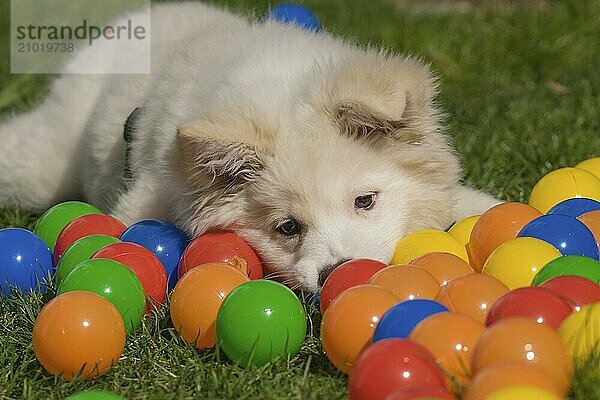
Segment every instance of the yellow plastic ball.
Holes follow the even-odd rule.
[[[494,250],[484,265],[482,273],[490,275],[503,282],[511,290],[522,287],[530,286],[532,280],[538,271],[546,264],[550,261],[562,256],[558,249],[548,243],[536,238],[524,237],[520,237],[507,241]]]
[[[600,201],[600,179],[590,172],[582,169],[569,167],[555,170],[549,173],[540,179],[534,187],[530,196],[528,204],[543,213],[545,213],[555,205],[569,198],[584,197]]]
[[[560,400],[560,398],[554,394],[541,388],[533,386],[516,385],[514,386],[508,386],[496,391],[485,397],[485,400],[533,400],[531,399],[540,400]]]
[[[593,174],[600,179],[600,157],[595,157],[583,161],[577,164],[575,167],[581,169],[585,170]]]
[[[480,215],[476,215],[464,219],[456,223],[449,229],[448,233],[460,242],[463,246],[467,245],[470,239],[471,232]]]
[[[444,252],[453,254],[463,259],[468,263],[469,261],[466,249],[460,242],[447,232],[436,230],[421,230],[413,233],[400,240],[396,247],[391,263],[392,265],[397,264],[405,264],[417,257],[432,252]]]
[[[594,353],[600,356],[600,302],[596,302],[582,307],[579,312],[575,312],[568,316],[562,323],[559,329],[559,332],[569,350],[575,359],[581,359],[585,360],[590,354]]]

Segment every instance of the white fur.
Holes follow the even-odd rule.
[[[367,257],[389,262],[396,242],[407,233],[424,228],[445,228],[454,220],[480,213],[499,201],[458,184],[459,166],[443,132],[434,99],[436,87],[426,67],[414,60],[361,48],[324,33],[312,33],[272,22],[253,23],[224,11],[196,3],[173,3],[152,6],[152,73],[147,75],[64,75],[55,81],[48,99],[33,111],[11,118],[0,126],[0,203],[40,211],[56,202],[79,196],[107,210],[128,223],[145,218],[172,219],[194,236],[211,229],[232,229],[244,237],[260,252],[269,272],[290,284],[316,291],[320,271],[345,259]],[[144,109],[138,122],[132,156],[135,182],[127,189],[122,178],[124,152],[123,123],[135,106]],[[73,70],[78,63],[105,62],[128,55],[106,54],[106,49],[98,46],[72,60],[66,71]],[[303,228],[300,236],[289,238],[275,232],[275,227],[289,216],[300,220]],[[375,207],[370,211],[354,208],[354,198],[370,191],[378,191]],[[133,55],[126,62],[137,62]]]

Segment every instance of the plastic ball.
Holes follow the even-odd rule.
[[[581,222],[575,218],[563,215],[544,215],[532,221],[523,228],[518,236],[521,237],[534,237],[545,241],[551,244],[555,247],[564,255],[581,255],[599,260],[599,250],[595,239],[591,231]]]
[[[125,400],[124,398],[118,395],[109,392],[93,390],[89,390],[91,391],[86,391],[77,393],[70,396],[65,399],[67,400]]]
[[[155,254],[165,268],[168,279],[168,291],[172,290],[178,279],[178,265],[182,255],[186,248],[189,242],[188,236],[173,224],[164,221],[148,219],[136,223],[127,228],[120,238],[123,241],[136,243],[146,248]]]
[[[398,389],[385,398],[385,400],[419,400],[417,399],[426,400],[455,400],[454,396],[443,389],[437,387],[421,386],[416,387],[410,386],[411,387]]]
[[[600,157],[592,157],[594,158],[587,159],[575,165],[575,168],[577,168],[585,170],[591,173],[600,179]]]
[[[101,259],[93,259],[78,264],[59,284],[57,290],[58,294],[82,290],[98,294],[108,300],[116,307],[124,322],[126,332],[130,335],[140,324],[145,311],[146,301],[142,285],[134,273],[126,266],[113,260]]]
[[[577,276],[585,278],[597,284],[600,284],[600,262],[587,257],[579,256],[564,256],[551,261],[542,267],[542,268],[535,276],[532,281],[532,286],[539,286],[550,279],[561,276]]]
[[[493,277],[476,273],[468,275],[457,278],[450,282],[446,286],[441,288],[434,300],[447,307],[450,310],[467,315],[484,325],[490,307],[503,295],[509,291],[505,284]]]
[[[573,313],[565,319],[559,329],[560,335],[574,358],[585,362],[591,355],[596,355],[600,354],[600,303],[594,303],[583,306],[579,312]]]
[[[396,390],[410,388],[419,388],[424,386],[441,389],[445,389],[445,378],[441,370],[436,366],[430,353],[420,345],[403,339],[389,339],[375,343],[364,351],[358,358],[350,375],[348,386],[350,400],[384,400]]]
[[[103,214],[88,214],[76,218],[67,225],[60,233],[58,237],[54,248],[53,255],[54,264],[56,265],[64,252],[68,247],[76,241],[86,236],[97,234],[111,236],[117,238],[123,233],[126,227],[122,222],[111,216]]]
[[[528,318],[514,317],[501,320],[495,323],[484,332],[477,343],[472,358],[472,369],[475,374],[487,367],[512,361],[528,363],[544,371],[556,385],[558,389],[564,393],[568,390],[573,372],[572,362],[566,347],[558,333],[550,327],[544,324],[540,324]]]
[[[447,232],[435,230],[422,230],[410,234],[398,242],[392,259],[391,264],[405,264],[419,256],[433,252],[445,252],[453,254],[461,258],[467,262],[469,262],[468,256],[465,248],[460,242]]]
[[[397,337],[400,338],[407,338],[416,325],[428,317],[437,313],[447,312],[448,308],[434,301],[423,299],[415,299],[401,302],[395,305],[385,312],[378,323],[373,335],[373,343],[384,339]]]
[[[437,252],[433,252],[418,257],[409,262],[409,265],[413,265],[425,270],[437,279],[440,285],[443,286],[447,285],[450,281],[458,277],[470,274],[474,272],[470,265],[464,260],[459,257],[449,253]]]
[[[596,200],[600,200],[600,178],[585,170],[577,168],[572,168],[568,167],[555,170],[542,177],[533,188],[528,203],[533,207],[544,213],[557,204],[570,198],[581,197],[590,198]]]
[[[186,342],[194,344],[199,349],[215,347],[216,339],[216,323],[218,311],[227,295],[235,288],[249,280],[247,276],[230,265],[222,263],[208,263],[193,269],[181,278],[175,287],[170,299],[170,315],[174,327]]]
[[[131,269],[136,275],[143,287],[146,298],[146,312],[150,311],[161,306],[165,301],[167,289],[167,278],[165,270],[161,263],[155,255],[147,249],[135,243],[122,242],[107,245],[96,252],[90,259],[107,259],[119,262]]]
[[[4,294],[9,294],[12,288],[26,292],[39,289],[42,292],[46,292],[45,279],[51,277],[54,271],[52,264],[52,256],[47,244],[37,236],[29,231],[19,228],[5,228],[0,230],[0,297]]]
[[[92,214],[103,214],[99,209],[87,203],[76,201],[69,201],[61,203],[55,205],[42,214],[35,226],[34,233],[46,242],[51,251],[53,251],[57,239],[61,231],[74,219],[83,215]]]
[[[436,363],[449,375],[462,384],[467,384],[471,376],[471,358],[473,350],[477,341],[485,329],[484,325],[468,316],[452,312],[446,312],[432,315],[417,324],[408,337],[412,341],[420,344],[431,352],[435,358]]]
[[[463,246],[467,245],[470,239],[471,233],[475,224],[480,217],[480,215],[474,215],[457,222],[451,226],[447,232],[460,242]]]
[[[597,244],[600,249],[600,210],[588,212],[578,217],[578,220],[582,222],[593,234]]]
[[[506,241],[516,238],[518,234],[525,225],[536,218],[542,215],[539,211],[528,205],[515,202],[510,202],[497,205],[491,208],[483,214],[474,225],[468,245],[469,255],[471,259],[471,265],[474,270],[481,271],[487,259],[494,250]]]
[[[561,398],[549,391],[534,386],[517,385],[513,386],[509,386],[492,393],[485,400],[529,400],[533,399],[538,400],[561,400]]]
[[[546,214],[553,214],[564,215],[576,218],[586,213],[591,211],[600,210],[600,202],[592,199],[584,198],[574,198],[570,199],[567,199],[551,208]]]
[[[564,299],[572,305],[574,309],[578,311],[582,306],[600,301],[600,285],[585,278],[577,276],[565,276],[561,276],[550,279],[539,286],[552,292],[556,295]]]
[[[307,324],[304,308],[294,293],[287,287],[276,282],[264,280],[254,280],[242,284],[231,291],[222,304],[218,312],[216,326],[217,339],[226,355],[233,361],[242,366],[253,365],[259,367],[280,356],[293,356],[298,353],[305,339]]]
[[[238,269],[251,279],[260,279],[264,276],[260,260],[256,252],[244,239],[232,232],[210,232],[202,235],[193,240],[187,247],[183,254],[178,267],[178,275],[181,276],[193,268],[206,263],[227,263]]]
[[[376,326],[384,313],[400,301],[392,293],[385,289],[374,285],[359,285],[344,291],[330,306],[323,315],[321,325],[321,339],[325,353],[331,362],[339,369],[346,373],[350,371],[354,362],[361,351],[370,344]]]
[[[555,329],[559,327],[562,322],[573,310],[570,304],[550,291],[542,288],[537,288],[527,287],[514,290],[506,294],[496,301],[489,311],[486,322],[486,325],[490,326],[500,320],[512,317],[527,317],[538,323],[543,323],[548,325]]]
[[[86,236],[76,241],[65,251],[56,267],[55,279],[58,286],[70,272],[80,263],[89,259],[100,249],[108,245],[121,242],[120,240],[114,237],[105,235],[96,234],[94,235]]]
[[[522,287],[526,287],[530,285],[532,280],[541,268],[549,262],[562,256],[562,254],[552,245],[536,238],[520,237],[521,238],[512,239],[499,246],[490,256],[484,265],[481,273],[492,276],[503,282],[511,290]]]
[[[364,259],[356,259],[348,261],[340,265],[332,271],[325,281],[321,289],[320,306],[320,311],[323,314],[335,298],[344,291],[355,286],[367,283],[374,274],[388,266],[380,261],[362,258]]]
[[[476,375],[463,396],[463,400],[477,400],[488,399],[488,396],[500,390],[517,385],[539,388],[555,395],[564,400],[566,394],[565,390],[559,389],[549,376],[541,369],[531,364],[520,362],[508,362],[502,364],[494,365],[484,369]]]
[[[397,265],[385,268],[379,271],[369,279],[369,283],[375,285],[380,286],[392,292],[399,300],[410,300],[419,298],[424,299],[434,299],[440,287],[438,281],[428,272],[420,268],[407,265]]]
[[[311,31],[316,31],[320,30],[320,24],[318,19],[314,13],[308,8],[298,4],[287,3],[285,4],[281,4],[274,7],[268,13],[267,17],[283,23],[287,23],[296,25],[301,28]]]
[[[36,318],[33,330],[33,346],[36,357],[47,372],[54,375],[59,374],[64,379],[70,381],[81,371],[82,375],[89,379],[106,372],[110,366],[116,363],[121,355],[125,344],[125,331],[122,319],[117,310],[111,303],[97,294],[79,291],[61,294],[47,303]]]

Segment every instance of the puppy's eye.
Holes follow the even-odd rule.
[[[276,231],[280,234],[286,236],[294,236],[299,234],[301,229],[301,227],[298,221],[292,218],[289,219],[284,221],[284,222],[277,226]]]
[[[355,198],[354,202],[354,206],[359,209],[369,210],[374,206],[377,193],[369,193]]]

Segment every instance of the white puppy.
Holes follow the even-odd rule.
[[[16,205],[38,212],[61,200],[82,197],[129,223],[145,218],[171,219],[193,236],[209,230],[227,229],[237,232],[259,251],[267,270],[292,286],[315,291],[332,267],[350,258],[367,257],[389,262],[397,241],[408,233],[425,228],[446,228],[452,221],[481,212],[498,201],[459,184],[460,166],[440,124],[440,113],[435,103],[436,85],[427,67],[416,60],[358,46],[325,33],[309,32],[273,22],[255,23],[223,11],[198,3],[170,3],[152,7],[152,74],[143,75],[64,75],[55,81],[47,99],[35,110],[6,120],[0,127],[0,205]],[[117,55],[104,53],[100,45],[70,61],[64,71],[76,70],[78,63],[109,62]],[[132,139],[127,153],[122,128],[127,119]],[[135,56],[119,55],[119,62],[137,63]]]

